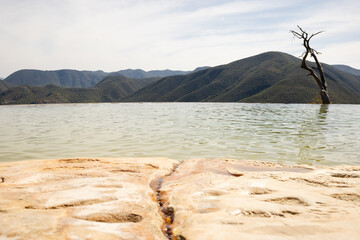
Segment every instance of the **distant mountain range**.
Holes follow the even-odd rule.
[[[88,71],[66,70],[47,71],[24,69],[24,70],[20,70],[13,73],[3,80],[4,81],[16,86],[30,85],[31,86],[45,86],[51,84],[59,86],[68,87],[91,87],[95,85],[109,74],[102,71]]]
[[[93,87],[81,88],[65,88],[53,85],[43,87],[29,86],[12,87],[0,95],[0,104],[47,103],[78,102],[172,102],[176,101],[189,102],[209,101],[214,102],[252,102],[275,103],[310,103],[319,101],[319,90],[314,80],[308,76],[306,71],[300,68],[301,60],[288,54],[279,52],[268,52],[227,64],[215,67],[206,67],[190,72],[165,70],[161,71],[125,70],[108,74]],[[333,103],[360,103],[360,76],[354,75],[352,69],[342,67],[323,64],[328,82],[330,96]],[[105,73],[101,71],[93,72],[83,72],[72,70],[61,70],[59,71],[39,71],[53,74],[59,77],[51,79],[58,79],[56,84],[65,83],[86,86],[85,82],[93,84],[97,81],[89,75],[99,78]],[[69,71],[64,73],[72,74],[72,81],[60,81],[60,71]],[[1,82],[13,85],[15,80],[9,81],[10,76]],[[121,75],[127,75],[133,78],[126,77]],[[21,70],[25,71],[35,71],[33,70]]]
[[[331,65],[334,67],[339,70],[349,73],[353,75],[360,76],[360,70],[356,69],[346,65]]]
[[[23,69],[15,72],[3,80],[15,86],[24,86],[22,85],[39,86],[37,87],[45,86],[51,84],[63,87],[86,88],[92,87],[108,76],[117,76],[121,75],[130,78],[139,79],[157,77],[164,77],[174,75],[184,75],[189,73],[193,71],[190,71],[159,70],[146,71],[139,69],[134,70],[132,69],[122,70],[115,72],[108,73],[101,71],[91,71],[63,70],[47,71],[35,70]],[[204,68],[199,68],[194,70],[197,71]]]
[[[259,55],[233,62],[229,64],[206,69],[195,73],[182,76],[166,77],[132,94],[125,99],[126,101],[143,102],[172,102],[176,101],[185,102],[211,101],[212,102],[252,102],[275,103],[309,103],[318,101],[319,91],[314,79],[308,76],[306,71],[300,68],[301,60],[297,58],[287,54],[279,52],[268,52]],[[328,65],[323,64],[328,82],[330,97],[334,103],[360,103],[360,77],[346,73]]]
[[[192,72],[196,72],[210,67],[204,66],[206,67],[199,67],[192,71],[168,70],[170,69],[162,70],[157,70],[145,71],[141,69],[131,69],[123,70],[111,73],[108,75],[115,76],[122,75],[127,77],[130,78],[138,79],[143,78],[147,78],[160,77],[160,78],[169,76],[178,75],[185,75]]]
[[[94,87],[90,88],[66,88],[57,86],[52,84],[42,87],[31,86],[27,85],[11,88],[1,94],[0,95],[0,104],[32,104],[55,103],[78,103],[101,102],[117,102],[126,96],[158,80],[160,78],[136,79],[132,79],[122,76],[108,76]]]
[[[6,82],[2,80],[0,80],[0,93],[1,93],[12,87],[13,87],[15,86],[10,83]]]

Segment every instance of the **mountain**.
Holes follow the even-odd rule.
[[[51,84],[44,87],[29,86],[29,85],[22,86],[11,88],[4,92],[0,96],[0,104],[30,104],[53,103],[65,103],[96,102],[100,101],[100,93],[94,89],[84,88],[64,88]]]
[[[168,76],[179,75],[184,75],[190,73],[191,71],[170,70],[169,69],[163,70],[157,70],[145,71],[141,69],[134,69],[136,70],[130,69],[126,69],[128,70],[122,70],[115,72],[110,73],[111,76],[121,75],[125,76],[129,78],[137,79],[146,78],[160,77],[160,78]]]
[[[346,65],[332,65],[333,67],[337,69],[348,73],[353,75],[360,76],[360,70],[358,69],[356,69]]]
[[[209,66],[205,66],[201,67],[197,67],[194,71],[193,69],[193,72],[196,72],[210,68]]]
[[[14,87],[13,85],[2,80],[0,80],[0,93],[1,93],[12,87]]]
[[[114,77],[110,76],[103,80],[94,87],[90,88],[65,88],[54,85],[53,84],[42,87],[30,86],[28,85],[11,88],[1,94],[0,95],[0,104],[28,104],[51,103],[77,103],[84,102],[82,103],[95,102],[111,102],[118,101],[129,94],[134,92],[155,81],[159,78],[143,79],[131,79],[121,76],[116,76]]]
[[[51,84],[59,86],[67,87],[82,88],[92,87],[99,82],[109,74],[102,71],[88,71],[66,70],[47,71],[35,70],[20,70],[8,76],[8,77],[3,80],[16,86],[30,85],[33,86],[45,86]]]
[[[133,69],[121,70],[116,72],[108,73],[101,71],[88,71],[66,70],[45,71],[37,70],[28,70],[20,70],[14,73],[7,77],[4,81],[16,86],[30,85],[33,86],[45,86],[51,84],[64,87],[83,88],[87,88],[92,87],[108,76],[117,76],[121,75],[129,78],[138,79],[144,78],[163,77],[175,75],[182,75],[190,73],[191,71],[158,70],[146,71],[140,69],[132,70]]]
[[[108,76],[93,88],[101,93],[101,102],[116,102],[128,95],[160,79],[158,78],[153,78],[133,79],[129,78],[119,75],[121,76]]]
[[[305,77],[307,73],[301,68],[301,73],[295,74],[292,78],[288,77],[262,92],[258,94],[242,100],[242,102],[273,102],[296,103],[320,103],[320,96],[318,87],[312,77]],[[336,69],[330,65],[322,64],[324,69],[325,75],[328,85],[328,89],[330,97],[332,103],[343,104],[360,104],[360,77],[357,77]],[[301,65],[295,64],[299,67]]]
[[[197,102],[201,101],[220,102],[251,102],[274,103],[308,103],[317,102],[319,98],[319,91],[314,79],[307,75],[306,71],[300,68],[301,60],[285,53],[277,52],[267,52],[227,64],[203,70],[182,76],[174,76],[166,77],[126,97],[123,101],[134,102]],[[333,103],[360,103],[360,78],[346,73],[328,65],[324,64],[324,68],[328,82],[330,96]]]
[[[92,88],[64,88],[53,85],[48,85],[44,87],[26,86],[11,88],[0,94],[0,104],[50,103],[79,102],[177,102],[247,102],[270,103],[310,103],[319,102],[319,90],[313,78],[307,75],[307,71],[300,68],[301,60],[285,53],[277,52],[268,52],[216,67],[208,67],[183,75],[169,76],[161,78],[133,79],[123,76],[107,76]],[[324,63],[323,66],[328,83],[330,97],[333,103],[355,103],[360,104],[360,76],[356,76],[337,69]],[[315,63],[309,63],[310,67]]]

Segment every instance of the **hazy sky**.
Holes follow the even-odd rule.
[[[285,0],[254,0],[250,1],[240,0],[84,0],[0,0],[0,76],[5,77],[19,69],[38,69],[45,70],[66,69],[115,71],[128,68],[190,70],[200,66],[214,66],[223,64],[267,51],[283,51],[299,57],[303,51],[300,40],[293,38],[289,31],[299,25],[310,33],[325,29],[325,32],[312,39],[313,47],[321,52],[320,61],[332,64],[346,64],[360,69],[360,0],[354,0]]]

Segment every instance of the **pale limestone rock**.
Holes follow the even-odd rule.
[[[359,239],[360,233],[360,180],[360,166],[321,167],[307,166],[292,166],[256,161],[245,161],[226,159],[191,159],[181,163],[168,159],[138,158],[102,159],[71,159],[28,161],[9,163],[0,163],[0,239],[158,239],[167,239],[163,232],[170,229],[172,239],[314,239]],[[162,209],[166,216],[160,210],[158,201],[161,201]],[[156,189],[159,183],[162,189]]]
[[[166,200],[175,212],[175,219],[172,225],[174,235],[188,240],[211,239],[330,239],[359,239],[360,229],[354,226],[360,226],[360,190],[359,167],[302,167],[296,166],[292,167],[262,162],[219,159],[194,159],[183,162],[172,175],[163,179],[162,191]],[[245,173],[242,175],[236,176],[232,173]]]
[[[0,164],[0,176],[4,178],[4,182],[0,183],[0,239],[99,239],[103,240],[112,239],[166,239],[161,230],[163,222],[158,212],[158,205],[154,198],[154,192],[149,186],[152,179],[169,174],[177,162],[169,159],[146,159],[122,158],[120,159],[69,159],[29,161]]]

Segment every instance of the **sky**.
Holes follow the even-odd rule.
[[[268,51],[281,51],[299,57],[304,50],[300,40],[293,37],[289,30],[297,30],[297,24],[309,33],[325,31],[311,39],[311,46],[321,52],[320,61],[330,64],[344,64],[360,69],[360,0],[285,0],[142,0],[0,0],[0,77],[5,77],[18,70],[23,69],[55,70],[64,69],[116,71],[130,68],[134,69],[155,70],[169,69],[176,70],[191,70],[201,66],[217,66]]]

